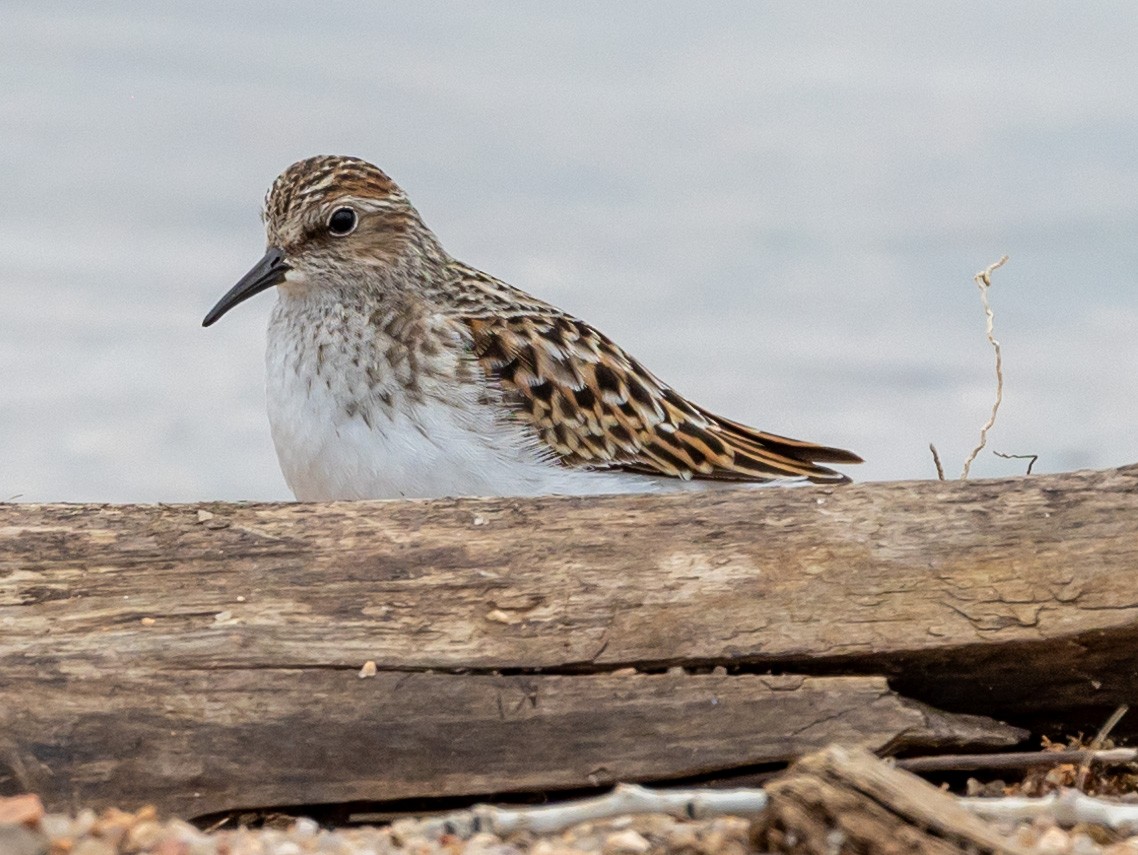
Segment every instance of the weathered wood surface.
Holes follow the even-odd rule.
[[[1138,696],[1138,670],[1133,663],[1138,620],[1138,468],[973,482],[922,482],[654,496],[372,503],[154,506],[0,505],[0,729],[12,775],[51,775],[84,748],[86,786],[119,779],[124,756],[145,755],[159,730],[125,733],[112,754],[100,742],[114,722],[98,710],[138,712],[115,720],[128,729],[141,710],[195,710],[202,722],[276,720],[309,691],[333,709],[344,684],[365,692],[426,670],[498,680],[494,672],[543,671],[542,679],[610,676],[615,669],[728,666],[732,671],[887,674],[903,694],[954,710],[1099,725],[1105,709]],[[290,757],[289,732],[315,740],[344,738],[301,716],[280,731],[277,765]],[[401,719],[391,705],[375,707],[359,739],[375,739]],[[576,697],[600,711],[616,690],[596,684]],[[351,682],[365,660],[377,662],[378,679]],[[668,772],[654,765],[646,776],[690,774],[685,761]],[[312,775],[306,761],[293,783]],[[421,747],[449,750],[425,737]],[[731,763],[763,762],[761,753]],[[603,765],[621,762],[615,748]]]
[[[53,807],[158,804],[163,811],[188,816],[246,807],[347,802],[586,788],[615,782],[671,779],[754,764],[784,762],[837,738],[874,748],[962,744],[1012,744],[1024,734],[983,719],[942,714],[891,693],[881,677],[822,678],[660,674],[551,676],[525,675],[379,674],[368,680],[346,671],[285,669],[162,672],[136,666],[108,676],[91,673],[85,679],[114,687],[114,694],[86,690],[73,677],[48,681],[29,698],[10,698],[0,743],[0,790],[36,791]]]
[[[1104,670],[1117,645],[1138,637],[1138,465],[1118,470],[971,482],[913,482],[660,496],[368,503],[154,506],[0,505],[0,664],[78,660],[100,669],[147,661],[185,668],[280,666],[357,668],[371,658],[384,670],[540,668],[557,672],[700,663],[813,669],[848,664],[901,676],[915,694],[933,693],[946,674],[973,676],[996,700],[1053,706],[1134,699],[1137,675]],[[1032,699],[1042,676],[1049,697]],[[1054,665],[1043,674],[1030,671],[1047,661]]]

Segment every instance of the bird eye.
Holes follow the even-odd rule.
[[[348,207],[342,207],[335,210],[331,215],[328,221],[328,228],[331,234],[338,236],[344,236],[350,234],[356,227],[358,223],[358,218],[356,212],[352,209]]]

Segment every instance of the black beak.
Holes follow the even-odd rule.
[[[251,297],[283,281],[290,267],[285,263],[283,251],[276,247],[270,247],[260,261],[231,288],[206,315],[202,323],[203,327],[207,327],[214,323],[232,308]]]

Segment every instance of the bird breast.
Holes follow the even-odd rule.
[[[314,307],[280,299],[270,320],[267,351],[267,403],[273,438],[285,480],[298,499],[312,501],[476,495],[520,495],[627,491],[635,486],[625,478],[569,470],[553,460],[534,435],[494,395],[461,341],[442,321],[341,310],[338,306]]]

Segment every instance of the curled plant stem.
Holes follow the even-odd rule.
[[[1039,454],[1008,454],[994,451],[993,454],[998,457],[1005,459],[1023,459],[1029,461],[1025,475],[1031,475],[1033,467],[1039,458]]]
[[[994,336],[994,317],[988,297],[988,290],[991,285],[990,275],[1008,261],[1008,256],[1006,255],[975,275],[974,279],[979,289],[986,318],[986,332],[988,340],[994,349],[997,384],[996,397],[988,420],[981,429],[979,442],[965,461],[960,480],[966,480],[973,462],[986,445],[988,432],[993,427],[1002,401],[1003,385],[1002,358],[1000,345]]]

